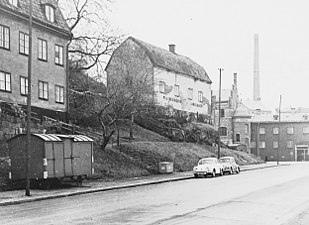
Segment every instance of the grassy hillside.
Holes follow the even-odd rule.
[[[132,177],[159,173],[158,172],[158,163],[160,162],[167,161],[174,162],[174,171],[178,172],[187,171],[191,171],[199,159],[204,157],[217,156],[217,148],[213,147],[189,143],[163,142],[133,142],[131,143],[123,143],[120,147],[108,148],[103,151],[97,148],[95,150],[95,177],[109,179],[115,178]],[[261,163],[262,161],[253,155],[229,149],[221,149],[221,156],[234,156],[236,160],[240,165],[257,163]]]
[[[174,171],[178,172],[185,171],[191,171],[201,157],[217,156],[217,148],[205,145],[189,143],[176,142],[172,142],[167,138],[160,135],[154,132],[147,130],[135,125],[133,130],[134,136],[134,140],[129,140],[129,130],[128,126],[124,124],[121,128],[119,134],[121,142],[121,146],[116,146],[115,143],[109,144],[105,150],[101,150],[98,146],[95,146],[94,151],[94,160],[95,174],[94,178],[99,178],[105,180],[110,180],[154,174],[158,174],[158,162],[169,161],[174,163]],[[234,156],[239,165],[257,163],[261,163],[262,161],[253,155],[229,149],[221,149],[221,156]],[[0,152],[0,186],[6,183],[8,176],[9,169],[8,166],[8,150]],[[117,139],[114,136],[114,141]]]

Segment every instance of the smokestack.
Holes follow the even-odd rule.
[[[169,51],[175,54],[175,44],[169,44]]]
[[[237,88],[237,73],[234,73],[234,84]]]
[[[254,81],[253,96],[253,100],[257,101],[261,100],[260,93],[260,83],[259,66],[259,38],[258,34],[254,34]]]

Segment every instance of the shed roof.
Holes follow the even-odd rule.
[[[56,1],[54,0],[34,0],[32,5],[33,19],[39,21],[45,25],[56,28],[60,29],[70,35],[70,30]],[[19,0],[18,3],[18,7],[12,6],[9,2],[8,0],[0,0],[0,8],[9,12],[18,14],[23,16],[28,19],[29,17],[30,7],[29,0]],[[53,23],[47,20],[44,11],[43,6],[46,4],[53,6],[55,10],[55,22]]]
[[[131,40],[145,50],[147,55],[153,64],[153,65],[175,72],[191,76],[197,79],[199,79],[208,83],[212,83],[212,82],[208,75],[203,67],[198,64],[188,57],[174,53],[162,48],[157,47],[137,39],[132,37],[127,38]]]
[[[59,138],[66,138],[73,139],[74,142],[93,142],[94,140],[84,135],[63,135],[57,134],[55,135]]]
[[[61,142],[62,140],[60,138],[53,134],[33,134],[33,135],[42,139],[45,141],[50,142]]]

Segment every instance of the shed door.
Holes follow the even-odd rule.
[[[81,159],[81,155],[82,149],[80,143],[76,142],[73,142],[72,145],[73,146],[72,153],[72,158],[73,170],[73,174],[76,175],[80,175],[82,174]]]
[[[63,149],[64,151],[63,143],[54,143],[54,159],[55,157],[54,164],[54,171],[55,177],[63,177],[64,175],[64,157]]]
[[[68,139],[64,141],[64,158],[65,172],[65,176],[72,176],[73,174],[72,155],[72,148],[70,140],[68,140]]]
[[[48,173],[48,177],[63,177],[64,175],[63,156],[63,143],[46,143],[45,147],[47,162],[46,170]]]

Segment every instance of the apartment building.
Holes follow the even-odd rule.
[[[67,46],[71,36],[70,30],[55,0],[41,0],[39,1],[32,1],[33,5],[32,9],[33,13],[32,46],[32,72],[31,76],[32,88],[31,99],[34,112],[44,115],[66,119],[68,110],[67,93],[68,81]],[[28,0],[0,0],[0,100],[5,102],[16,103],[23,106],[27,105],[29,41],[29,25],[30,5]]]

